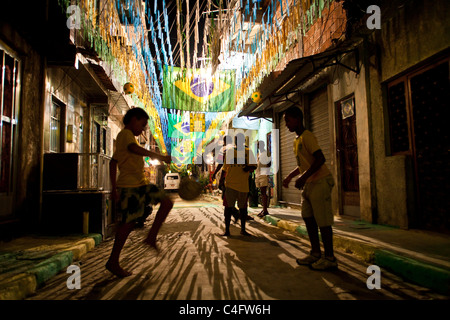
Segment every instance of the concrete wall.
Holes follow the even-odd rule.
[[[13,216],[21,220],[31,227],[37,220],[39,212],[40,203],[41,169],[42,132],[43,106],[42,91],[44,83],[44,65],[43,60],[39,53],[8,24],[0,23],[0,40],[17,53],[21,61],[22,68],[21,73],[21,92],[19,106],[18,141],[17,158],[13,159],[16,166],[16,181],[15,196]]]
[[[371,35],[368,42],[367,59],[367,65],[369,69],[367,77],[368,85],[368,105],[370,124],[372,128],[371,137],[373,144],[372,153],[376,183],[376,202],[377,223],[398,226],[404,228],[409,226],[408,214],[407,183],[408,179],[407,160],[405,156],[391,156],[386,149],[386,140],[388,136],[387,112],[383,98],[383,91],[385,83],[406,71],[416,66],[425,60],[450,47],[450,26],[448,19],[450,12],[450,1],[443,0],[434,2],[420,1],[410,1],[405,4],[382,12],[390,12],[390,16],[382,17],[381,29]]]
[[[381,30],[376,32],[371,39],[379,45],[381,60],[381,82],[393,77],[422,61],[445,49],[449,48],[450,44],[450,25],[449,21],[450,13],[450,2],[446,0],[432,1],[434,2],[416,0],[414,1],[408,1],[404,6],[391,9],[395,14],[391,17],[387,19],[381,19],[382,23]]]
[[[341,176],[336,150],[337,141],[338,119],[341,115],[337,113],[337,102],[354,94],[355,102],[356,123],[357,133],[358,155],[359,178],[360,198],[360,216],[362,220],[373,222],[372,211],[373,202],[372,199],[372,189],[373,179],[371,175],[371,168],[369,134],[370,130],[369,125],[369,118],[367,105],[366,76],[366,70],[363,64],[363,61],[359,60],[360,73],[359,74],[342,67],[330,70],[329,98],[331,102],[330,116],[333,120],[333,128],[332,132],[333,136],[334,158],[332,162],[333,175],[336,180],[336,186],[333,192],[337,193],[336,197],[338,206],[342,214]],[[342,62],[347,65],[352,67],[356,67],[353,54],[349,54]]]

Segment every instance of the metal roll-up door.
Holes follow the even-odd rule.
[[[291,172],[297,167],[296,159],[293,151],[293,147],[294,141],[297,136],[295,132],[291,132],[287,129],[285,123],[284,116],[281,112],[280,117],[280,160],[281,178],[283,179]],[[281,198],[279,201],[282,203],[286,203],[301,204],[301,191],[295,188],[295,179],[293,179],[290,184],[288,189],[281,186]]]
[[[330,136],[329,114],[328,109],[328,98],[327,91],[326,87],[313,93],[310,97],[310,129],[313,133],[317,139],[319,145],[325,157],[327,167],[331,169]]]

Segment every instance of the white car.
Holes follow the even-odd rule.
[[[180,175],[177,173],[169,173],[165,175],[164,180],[164,189],[167,190],[177,190],[179,189],[180,179]]]

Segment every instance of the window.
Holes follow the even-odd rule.
[[[92,149],[91,149],[93,153],[101,153],[101,128],[100,124],[95,121],[93,122],[92,133]]]
[[[391,155],[397,155],[404,154],[411,155],[415,152],[414,148],[416,143],[415,139],[416,131],[421,129],[420,122],[426,118],[429,125],[433,114],[440,112],[434,100],[438,99],[446,90],[446,85],[448,85],[448,74],[449,64],[448,59],[433,65],[408,74],[392,82],[387,85],[387,92],[389,123],[390,147]],[[428,100],[423,97],[429,98]]]
[[[1,145],[0,156],[0,193],[8,193],[12,192],[14,156],[15,145],[14,144],[16,131],[18,120],[18,93],[19,89],[18,84],[20,83],[19,78],[19,61],[5,51],[0,47],[0,141]]]
[[[63,127],[64,129],[64,106],[54,99],[53,98],[52,102],[50,118],[50,152],[64,152],[63,148],[63,144],[64,140],[62,136],[64,132]]]

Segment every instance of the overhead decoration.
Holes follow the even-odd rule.
[[[205,132],[205,113],[190,113],[190,132]]]
[[[228,61],[241,57],[240,65],[237,69],[236,80],[236,112],[240,111],[249,98],[256,100],[253,95],[265,77],[276,69],[283,68],[280,64],[285,63],[288,50],[299,43],[300,39],[322,14],[325,9],[331,10],[330,6],[336,1],[332,0],[270,0],[265,10],[261,10],[262,0],[250,0],[245,2],[238,1],[236,10],[228,11],[226,21],[230,21],[227,32],[230,38],[222,40],[226,47],[218,48],[211,44],[212,50],[220,50],[222,59]]]
[[[187,69],[183,70],[177,67],[166,67],[164,69],[163,100],[163,106],[167,108],[187,111],[208,112],[225,112],[234,110],[235,104],[235,70],[217,72],[212,76],[207,70],[201,69]]]
[[[335,4],[335,0],[275,0],[263,1],[266,9],[262,10],[263,0],[236,1],[236,8],[224,8],[232,2],[224,1],[174,0],[169,3],[176,12],[177,45],[172,47],[170,39],[170,31],[174,25],[169,26],[168,8],[165,0],[159,1],[114,0],[102,1],[99,7],[96,1],[80,0],[76,3],[80,7],[82,27],[80,34],[98,55],[99,63],[107,65],[111,75],[119,84],[126,84],[123,89],[135,106],[145,109],[150,116],[149,127],[160,149],[170,155],[174,147],[177,152],[194,154],[219,134],[222,123],[232,120],[250,98],[256,103],[260,101],[256,94],[263,79],[270,73],[283,67],[288,49],[299,44],[299,40],[321,15],[324,10]],[[185,144],[181,150],[171,136],[172,130],[184,129],[182,118],[187,117],[191,130],[190,113],[204,115],[204,132],[189,132],[189,134],[202,135],[200,143],[194,142],[191,149]],[[205,21],[203,30],[203,45],[198,53],[199,36],[198,26],[201,19]],[[73,0],[58,0],[64,12]],[[235,59],[236,64],[228,69],[224,61]],[[194,44],[192,57],[191,50],[190,43]],[[195,135],[194,140],[200,140]],[[193,1],[193,6],[188,5]]]
[[[97,1],[80,0],[76,2],[80,10],[81,18],[81,30],[80,34],[98,56],[98,63],[112,71],[110,76],[120,83],[132,83],[134,90],[124,88],[124,93],[129,94],[134,106],[144,108],[150,116],[149,127],[154,137],[158,137],[156,141],[162,153],[167,152],[167,110],[162,107],[162,101],[158,83],[162,79],[158,78],[158,69],[162,70],[163,61],[155,66],[155,60],[151,53],[148,32],[146,26],[145,15],[149,16],[150,10],[149,1],[145,1],[145,7],[139,1],[121,0],[102,1],[99,8]],[[67,12],[67,7],[73,3],[69,0],[58,0],[63,11]],[[167,15],[165,10],[163,17],[167,20]],[[159,58],[159,51],[156,58],[157,62]],[[166,52],[164,47],[161,52]],[[148,12],[143,12],[144,8]]]
[[[254,92],[251,97],[252,101],[255,103],[259,103],[261,100],[261,93],[257,91],[258,92]]]
[[[123,90],[124,88],[124,93],[127,94],[132,94],[134,91],[134,87],[132,83],[128,82],[124,85]]]
[[[169,128],[168,132],[171,143],[171,152],[172,160],[179,165],[182,164],[191,164],[195,154],[196,146],[201,145],[203,139],[205,135],[205,132],[192,132],[190,125],[190,113],[186,112],[184,113],[178,112],[180,113],[170,113],[168,118],[169,120]]]

